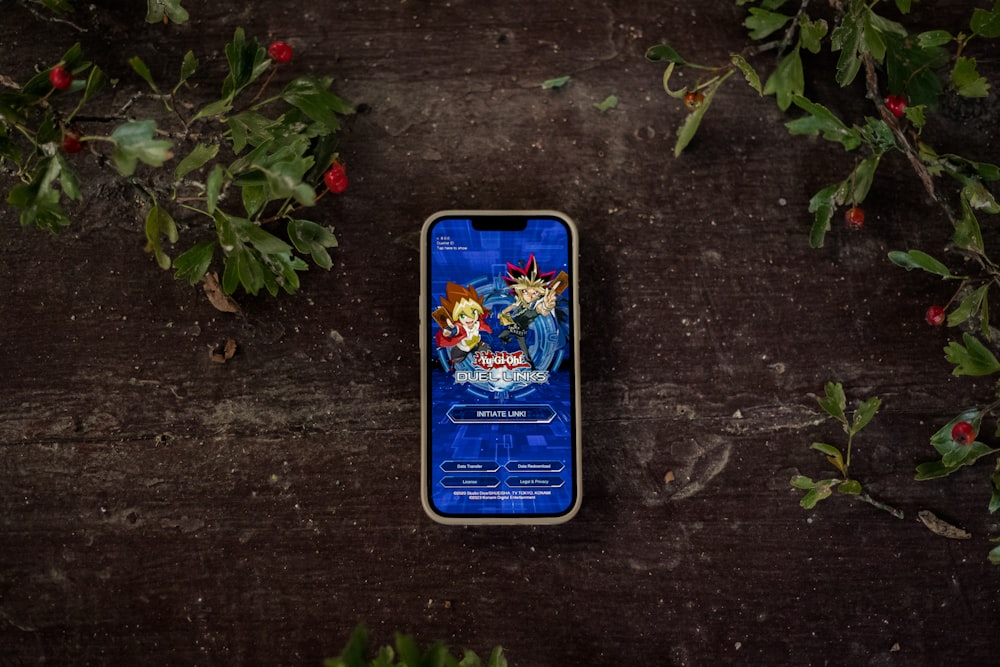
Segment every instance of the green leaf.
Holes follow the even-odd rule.
[[[846,396],[841,383],[827,382],[824,387],[825,397],[817,398],[817,402],[823,410],[843,424],[847,425],[847,419],[845,414],[846,404]]]
[[[246,185],[241,188],[241,196],[247,216],[253,216],[264,207],[268,200],[268,192],[266,186],[261,185],[259,186]]]
[[[823,246],[826,232],[831,228],[830,222],[836,207],[835,197],[843,185],[839,183],[828,186],[816,193],[810,200],[808,211],[814,214],[814,220],[811,227],[809,237],[810,247],[819,248]]]
[[[107,79],[102,70],[96,66],[90,69],[85,86],[81,105],[91,101],[107,83]]]
[[[856,434],[869,424],[871,420],[877,412],[882,403],[880,399],[876,397],[872,397],[858,406],[853,415],[853,420],[850,434]]]
[[[211,241],[201,241],[174,259],[173,264],[175,271],[175,279],[187,281],[192,286],[200,282],[207,271],[215,252],[216,244]]]
[[[973,11],[972,17],[970,21],[970,27],[974,35],[976,35],[987,38],[993,38],[1000,37],[1000,3],[995,2],[992,10],[988,10],[977,8]]]
[[[828,25],[826,21],[822,19],[812,21],[804,14],[800,17],[799,24],[799,31],[801,44],[807,50],[814,54],[818,54],[821,49],[821,43],[828,31]]]
[[[805,86],[803,66],[799,47],[798,46],[780,60],[776,68],[768,78],[762,93],[766,95],[775,94],[779,108],[783,111],[787,110],[795,97],[803,95]]]
[[[832,112],[825,106],[813,102],[798,94],[792,98],[792,102],[809,115],[785,124],[790,133],[800,135],[816,135],[821,133],[824,139],[842,144],[845,150],[849,151],[858,147],[861,142],[859,133],[845,124]]]
[[[339,117],[352,114],[353,107],[328,89],[333,79],[326,77],[319,78],[303,77],[294,80],[288,84],[281,94],[282,98],[289,104],[299,109],[311,119],[323,125],[329,133],[337,132],[340,128],[341,124]]]
[[[837,67],[836,81],[842,87],[846,87],[852,83],[860,69],[861,63],[859,52],[862,42],[863,34],[860,28],[860,21],[852,17],[845,17],[843,23],[833,31],[831,47],[833,51],[840,51]]]
[[[226,174],[225,169],[220,165],[216,165],[209,174],[206,180],[206,207],[209,215],[214,215]]]
[[[956,424],[962,421],[970,423],[973,427],[974,431],[978,433],[981,427],[982,421],[984,415],[983,411],[977,408],[972,408],[963,411],[940,428],[936,433],[931,436],[930,441],[932,445],[942,457],[956,448],[963,446],[955,442],[952,436],[952,431]]]
[[[853,188],[850,192],[849,199],[852,203],[860,203],[865,199],[873,182],[875,172],[879,163],[881,155],[875,153],[859,163],[855,168],[851,176],[847,182],[853,184]]]
[[[813,509],[818,502],[831,496],[833,487],[838,484],[841,480],[822,480],[817,482],[815,488],[811,489],[800,501],[800,505],[806,509]]]
[[[951,41],[955,38],[948,31],[942,30],[933,30],[920,33],[917,37],[917,43],[920,48],[930,48],[943,46]]]
[[[61,167],[60,162],[52,157],[39,161],[31,182],[14,187],[10,190],[7,200],[11,205],[20,210],[20,221],[22,226],[35,225],[41,229],[55,232],[69,224],[69,219],[60,204],[60,193],[51,186],[60,175]]]
[[[984,242],[981,229],[970,202],[966,197],[961,197],[962,215],[955,223],[955,228],[952,240],[957,247],[981,254],[985,251]]]
[[[562,76],[560,77],[552,78],[545,81],[541,84],[542,89],[551,89],[560,88],[567,84],[571,78],[570,76]]]
[[[980,76],[977,67],[976,59],[962,56],[957,58],[951,74],[952,85],[959,95],[970,98],[980,98],[987,97],[990,86],[984,77]]]
[[[760,40],[765,38],[783,27],[792,17],[788,15],[778,13],[759,8],[749,8],[749,15],[744,23],[745,27],[750,31],[749,35],[751,39]]]
[[[488,667],[508,667],[508,662],[505,656],[504,657],[502,647],[498,646],[492,650],[488,663]]]
[[[598,103],[594,103],[595,108],[596,108],[603,113],[609,110],[617,107],[618,103],[618,98],[614,95],[610,95],[602,101]]]
[[[686,64],[685,59],[675,50],[671,47],[665,44],[659,44],[647,49],[645,56],[649,61],[658,62],[666,61],[677,64],[682,65]]]
[[[182,62],[179,80],[173,90],[175,93],[196,71],[199,65],[199,61],[192,51],[189,50],[185,55]]]
[[[946,360],[955,365],[953,374],[957,376],[963,375],[978,376],[989,375],[1000,371],[1000,365],[993,353],[989,350],[976,338],[968,333],[963,333],[964,346],[956,341],[952,341],[945,349]]]
[[[678,157],[694,137],[704,116],[711,104],[715,94],[724,79],[720,80],[709,86],[703,90],[704,98],[700,105],[692,111],[686,116],[684,121],[678,129],[677,133],[678,137],[674,147],[674,156]]]
[[[158,204],[154,204],[147,215],[145,222],[145,232],[147,240],[146,251],[152,252],[159,266],[165,270],[170,268],[171,260],[164,252],[161,245],[160,236],[166,236],[171,243],[175,243],[178,238],[178,234],[175,222],[168,212]]]
[[[960,468],[956,467],[947,467],[941,460],[937,460],[920,464],[916,468],[915,481],[926,481],[941,478],[951,474]]]
[[[233,40],[225,46],[225,52],[230,72],[224,80],[222,88],[222,98],[231,102],[238,93],[255,80],[270,66],[270,61],[267,57],[266,50],[253,40],[247,40],[243,28],[237,28],[234,33]]]
[[[802,490],[809,490],[814,488],[816,484],[811,478],[801,475],[794,475],[790,482],[793,487]]]
[[[109,138],[115,145],[115,149],[112,155],[112,162],[121,174],[125,176],[131,176],[135,171],[138,161],[156,167],[162,166],[164,162],[172,157],[171,148],[173,142],[153,139],[156,126],[155,121],[151,120],[143,121],[130,121],[118,126]]]
[[[995,547],[989,552],[988,557],[989,561],[994,565],[1000,565],[1000,546]]]
[[[913,269],[921,269],[932,274],[940,276],[944,279],[958,279],[958,276],[953,275],[946,265],[927,254],[919,250],[912,250],[907,252],[899,251],[893,251],[889,253],[889,259],[895,264],[909,271]]]
[[[815,442],[811,444],[811,448],[819,451],[827,455],[827,461],[835,467],[846,477],[847,471],[843,455],[839,449],[826,443]]]
[[[233,105],[233,97],[227,97],[204,106],[195,116],[193,120],[210,117],[223,115],[232,109]]]
[[[758,74],[746,59],[741,54],[732,54],[731,58],[731,62],[740,70],[747,82],[759,95],[763,95],[763,88]]]
[[[334,235],[328,228],[307,220],[290,219],[287,228],[288,236],[297,250],[301,253],[310,255],[317,266],[329,270],[332,266],[332,260],[326,249],[337,246],[338,242]]]
[[[127,61],[131,67],[150,87],[155,93],[160,93],[154,81],[151,73],[148,67],[139,56],[134,56]]]
[[[185,23],[189,19],[189,14],[181,5],[181,0],[147,0],[147,11],[146,22],[151,23],[161,22],[167,19],[179,24]]]
[[[191,172],[200,168],[215,157],[219,150],[219,145],[207,145],[199,142],[195,147],[177,166],[174,173],[174,180],[179,181],[185,176]]]
[[[837,489],[841,494],[858,495],[862,493],[862,486],[857,480],[849,479],[838,485]]]
[[[947,321],[947,326],[952,327],[962,324],[969,320],[972,316],[980,314],[982,307],[987,295],[989,283],[987,283],[965,295],[957,306],[949,313]]]

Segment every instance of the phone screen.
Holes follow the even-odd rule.
[[[423,504],[432,518],[449,523],[530,522],[553,523],[570,519],[580,504],[579,362],[577,353],[576,238],[574,223],[559,213],[457,213],[435,215],[425,223],[422,239],[423,448]]]

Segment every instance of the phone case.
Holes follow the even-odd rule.
[[[421,233],[420,347],[421,357],[421,502],[427,514],[438,523],[458,525],[493,524],[559,524],[576,516],[582,501],[582,428],[580,398],[579,307],[577,280],[577,231],[574,221],[557,211],[490,211],[454,210],[435,213],[424,222]],[[494,231],[524,222],[526,235],[536,225],[564,225],[569,246],[565,252],[567,269],[543,271],[527,243],[521,250],[530,257],[510,258],[505,265],[493,263],[492,272],[477,281],[460,281],[430,289],[430,233],[440,223],[461,226],[463,221]],[[452,429],[466,425],[466,417],[475,429],[479,417],[488,420],[490,436],[498,440],[496,452],[507,451],[490,458],[437,461],[432,472],[431,433],[441,423]],[[438,512],[430,495],[447,485],[470,503],[468,512]],[[549,430],[564,456],[547,460],[513,453],[546,448],[517,447],[521,439],[544,443]],[[530,397],[560,391],[553,402],[523,400],[507,389],[521,386],[520,381],[502,385],[508,379],[525,380],[521,393]],[[531,339],[538,355],[542,333],[546,341],[559,340],[563,345],[553,353],[546,348],[537,360],[531,359]],[[567,506],[554,512],[526,511],[524,507],[545,508],[554,497]],[[497,391],[491,364],[499,359],[507,363]],[[457,311],[472,304],[466,323],[459,326],[446,304]],[[459,336],[462,342],[446,349],[461,348],[449,358],[437,344],[452,345]],[[476,498],[484,508],[510,507],[510,511],[476,512]],[[518,285],[529,285],[536,291],[527,293],[534,301],[518,295]],[[465,380],[471,400],[466,403],[460,390]],[[447,382],[459,384],[452,398]],[[484,254],[490,254],[489,240],[483,240]],[[434,401],[433,391],[450,399]],[[435,245],[460,243],[450,238]],[[503,400],[490,401],[487,396],[502,396]],[[447,408],[447,420],[438,416]],[[443,380],[442,370],[453,375]]]

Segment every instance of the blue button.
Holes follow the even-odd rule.
[[[494,476],[474,476],[469,475],[465,476],[447,476],[442,479],[440,485],[446,488],[494,488],[500,486],[500,480]]]
[[[508,477],[505,484],[510,488],[524,489],[525,488],[561,488],[564,484],[564,480],[559,477],[531,476],[518,475]]]
[[[556,416],[554,409],[550,405],[542,404],[459,404],[451,407],[448,412],[449,419],[454,423],[477,423],[488,424],[505,423],[551,423]]]
[[[557,473],[562,471],[565,466],[561,461],[510,461],[505,466],[506,470],[513,473]]]
[[[442,462],[440,468],[443,472],[450,473],[489,473],[496,472],[500,469],[500,465],[496,461],[474,460],[464,461],[451,460]]]

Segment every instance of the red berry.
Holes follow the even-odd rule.
[[[925,318],[926,318],[927,323],[933,326],[941,326],[945,321],[945,309],[937,305],[932,305],[927,309]]]
[[[341,163],[335,161],[324,175],[324,181],[329,190],[335,194],[339,194],[343,192],[347,189],[349,182],[346,173],[346,167]]]
[[[969,446],[974,442],[977,435],[973,426],[969,423],[965,421],[960,421],[953,427],[951,435],[953,440],[958,444],[964,446]]]
[[[899,118],[903,116],[908,105],[908,99],[903,95],[899,95],[891,94],[886,97],[885,103],[887,108],[895,117]]]
[[[271,59],[277,63],[287,63],[292,60],[293,50],[291,46],[285,42],[281,41],[276,41],[271,43],[268,49],[268,54]]]
[[[80,152],[82,149],[82,144],[79,138],[79,134],[73,131],[68,131],[63,135],[62,150],[69,154],[74,154]]]
[[[846,211],[845,218],[848,227],[855,230],[858,230],[862,228],[865,220],[865,213],[863,209],[854,205]]]
[[[50,71],[49,78],[50,82],[55,89],[60,90],[66,90],[72,85],[73,77],[71,73],[62,65],[57,65]]]
[[[692,91],[694,92],[689,92],[685,95],[684,102],[686,106],[689,110],[693,111],[700,107],[704,101],[704,94],[699,91]]]

